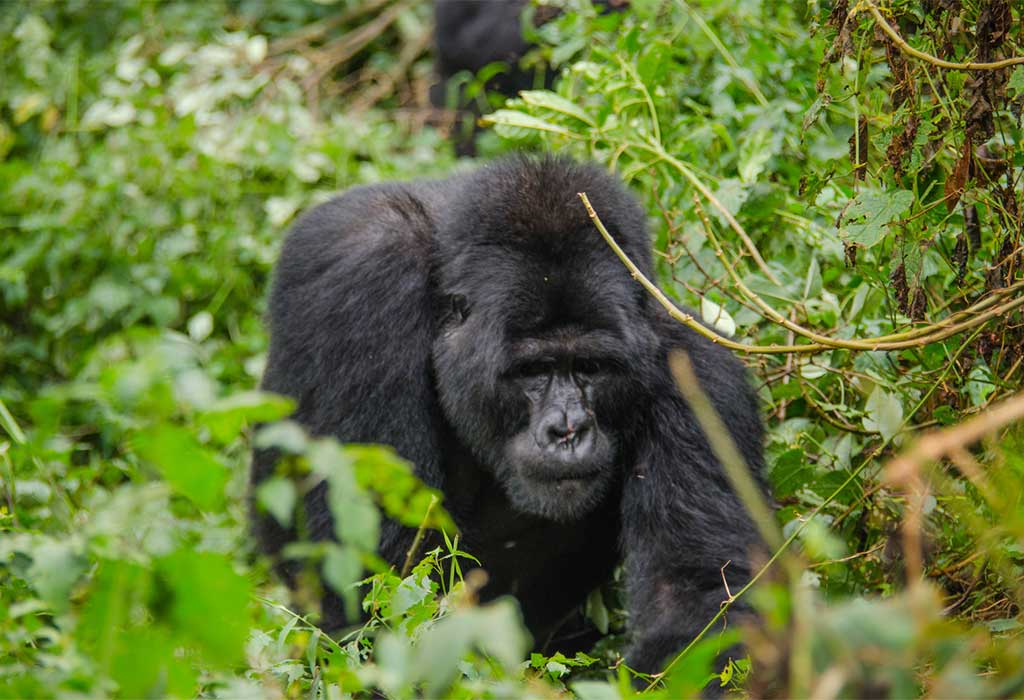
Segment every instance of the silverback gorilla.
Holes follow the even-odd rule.
[[[586,192],[619,244],[647,275],[652,265],[644,212],[623,186],[599,168],[560,158],[516,156],[440,181],[382,184],[355,188],[305,214],[287,237],[270,295],[271,344],[263,388],[297,399],[296,419],[312,433],[345,441],[389,444],[412,463],[422,481],[440,490],[462,534],[463,548],[478,557],[489,576],[481,598],[513,594],[535,639],[542,640],[623,562],[632,643],[626,661],[639,671],[654,672],[708,622],[726,597],[750,578],[749,551],[758,544],[755,530],[668,372],[668,353],[679,348],[689,353],[699,378],[752,469],[762,467],[762,429],[757,402],[742,365],[730,352],[670,319],[642,290],[597,233],[576,193]],[[322,484],[306,496],[307,525],[312,538],[329,538],[332,527]],[[415,533],[388,521],[384,523],[379,554],[400,567]],[[270,518],[258,517],[256,529],[265,549],[275,554],[292,537]],[[328,630],[350,623],[336,598],[327,597],[323,614]],[[272,453],[257,453],[252,476],[257,483],[275,470]]]

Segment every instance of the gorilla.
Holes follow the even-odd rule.
[[[668,370],[669,353],[682,349],[753,472],[762,470],[762,428],[757,400],[742,364],[732,353],[671,319],[631,277],[595,229],[576,193],[586,192],[611,233],[645,274],[651,275],[651,249],[642,208],[621,183],[598,167],[557,157],[518,155],[445,180],[379,184],[354,188],[304,214],[285,240],[269,300],[270,350],[262,388],[297,399],[295,418],[313,434],[333,436],[343,442],[388,444],[413,464],[418,477],[443,493],[445,505],[462,533],[461,547],[478,558],[488,575],[481,599],[510,594],[518,598],[527,627],[538,641],[546,638],[621,564],[628,604],[629,666],[652,673],[694,637],[751,574],[750,555],[760,544],[753,525]],[[384,521],[379,554],[399,568],[416,533],[394,522]],[[307,494],[305,504],[310,538],[330,538],[333,530],[322,484]],[[256,530],[265,550],[276,554],[295,534],[258,514]],[[328,630],[351,624],[336,596],[324,600],[323,623]],[[273,453],[258,451],[252,474],[255,484],[275,471]],[[746,614],[741,601],[731,612]]]
[[[538,87],[550,88],[554,81],[555,73],[546,67],[531,70],[521,67],[520,61],[532,47],[523,36],[520,16],[528,4],[527,0],[492,0],[486,3],[475,0],[435,0],[435,69],[440,81],[430,88],[430,103],[437,108],[455,106],[457,113],[452,136],[457,156],[475,156],[475,136],[478,130],[476,120],[480,115],[479,105],[464,96],[462,86],[454,83],[453,77],[465,71],[475,74],[491,63],[506,63],[506,69],[491,77],[485,84],[486,90],[512,97],[522,90]],[[549,19],[548,8],[537,8],[539,12],[534,17],[536,24]],[[456,95],[448,94],[454,87]]]
[[[476,74],[491,63],[505,63],[507,68],[488,79],[485,90],[515,97],[521,90],[553,87],[557,72],[544,64],[532,69],[521,66],[521,59],[534,47],[523,35],[523,13],[530,4],[527,0],[435,0],[435,69],[440,81],[430,88],[431,105],[438,108],[454,106],[457,110],[453,139],[457,156],[475,156],[475,136],[478,130],[476,122],[481,113],[478,104],[466,99],[460,86],[454,84],[453,79],[457,74],[467,71]],[[539,5],[533,8],[532,19],[534,26],[540,26],[560,14],[560,10],[552,6]],[[593,3],[601,12],[618,12],[628,7],[628,0],[597,0]],[[457,94],[448,94],[453,88]]]

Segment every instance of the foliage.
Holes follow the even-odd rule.
[[[287,418],[290,402],[255,391],[266,348],[262,301],[282,234],[296,212],[354,183],[447,173],[455,164],[441,132],[406,116],[428,77],[429,8],[410,2],[265,4],[223,1],[202,4],[10,3],[0,7],[0,524],[0,685],[0,696],[269,696],[415,695],[625,698],[637,692],[619,658],[623,614],[615,590],[594,592],[587,613],[608,636],[590,655],[534,655],[510,600],[480,607],[454,535],[401,576],[374,558],[381,510],[409,524],[452,530],[442,507],[389,450],[310,440]],[[740,633],[751,656],[712,670],[712,659],[729,640],[710,637],[692,646],[647,697],[693,696],[713,673],[723,686],[746,681],[757,695],[1013,696],[1024,682],[1022,621],[1024,435],[1018,428],[969,452],[964,441],[898,472],[887,460],[917,443],[922,429],[960,424],[1018,391],[1022,369],[1021,108],[1024,104],[1024,65],[986,71],[950,69],[905,53],[870,10],[875,4],[634,0],[628,12],[599,14],[586,1],[566,0],[561,17],[535,29],[541,56],[564,71],[555,91],[527,91],[488,117],[504,148],[554,148],[605,163],[630,180],[652,214],[660,287],[743,344],[769,350],[750,355],[771,420],[768,450],[777,524],[801,560],[769,571],[750,592],[765,621]],[[899,0],[877,12],[906,43],[946,62],[993,61],[1024,54],[1024,16],[1012,3]],[[305,568],[292,598],[253,550],[246,528],[248,453],[255,440],[287,452],[288,478],[270,480],[250,498],[284,523],[297,517],[304,488],[325,478],[341,533],[339,543],[301,543],[286,552]],[[317,570],[371,615],[367,624],[333,640],[314,626]]]

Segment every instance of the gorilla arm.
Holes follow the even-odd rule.
[[[430,486],[441,487],[437,426],[439,412],[430,374],[430,351],[434,336],[428,275],[433,223],[413,185],[380,185],[355,189],[310,211],[298,221],[286,242],[277,268],[270,298],[271,345],[262,388],[292,397],[299,403],[294,418],[315,435],[330,435],[343,442],[387,443],[416,465],[416,474]],[[305,496],[308,536],[313,539],[331,538],[333,528],[322,483]],[[380,552],[387,559],[404,555],[409,532],[387,519],[383,524]],[[294,537],[269,517],[260,516],[255,529],[266,551],[275,552]],[[270,475],[275,467],[275,453],[266,450],[256,453],[252,477],[255,484]],[[324,602],[325,627],[337,627],[347,622],[340,617],[343,605]]]
[[[666,366],[669,348],[687,350],[703,388],[724,420],[752,472],[759,474],[764,463],[761,452],[762,431],[756,397],[746,379],[745,367],[731,353],[671,321],[665,321],[661,336],[668,339],[663,347],[659,373],[663,385],[653,401],[647,419],[647,440],[642,440],[634,468],[625,475],[622,509],[622,535],[632,644],[626,660],[633,669],[654,674],[704,628],[726,600],[750,579],[750,554],[760,544],[755,527],[731,487],[690,409],[680,396]],[[732,616],[747,614],[750,610],[742,599],[730,608]]]

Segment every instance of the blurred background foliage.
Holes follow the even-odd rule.
[[[374,558],[380,510],[411,524],[444,525],[444,510],[389,450],[311,441],[287,419],[289,402],[255,392],[267,344],[262,319],[268,276],[284,232],[297,212],[353,184],[445,174],[472,163],[456,160],[447,138],[453,115],[430,107],[432,14],[429,3],[395,0],[274,3],[252,0],[170,3],[65,1],[0,4],[0,696],[279,697],[413,696],[618,698],[637,693],[620,661],[623,616],[614,585],[591,596],[586,612],[606,637],[589,655],[533,655],[512,601],[477,607],[472,580],[437,575],[468,556],[453,539],[406,572],[387,571]],[[607,164],[630,182],[650,212],[660,287],[738,341],[763,350],[748,355],[769,418],[769,475],[788,548],[749,593],[763,613],[762,625],[737,631],[751,656],[711,669],[721,639],[709,638],[688,649],[646,696],[692,696],[707,680],[765,697],[1016,697],[1024,691],[1021,602],[1024,597],[1024,433],[1018,427],[1024,338],[1021,216],[1023,64],[966,70],[941,63],[996,62],[1024,54],[1024,15],[1008,0],[807,1],[635,0],[626,12],[599,15],[585,0],[563,0],[558,18],[528,31],[538,47],[526,60],[547,62],[561,73],[553,91],[530,90],[508,101],[482,93],[485,75],[464,76],[465,91],[489,114],[477,147],[483,158],[521,147],[554,149]],[[254,423],[274,422],[259,438],[288,452],[295,474],[330,479],[343,537],[296,550],[372,614],[369,624],[330,640],[315,627],[310,581],[292,598],[255,553],[246,530],[246,470]],[[252,498],[284,521],[296,506],[295,481],[270,481]],[[364,567],[377,572],[362,602],[353,587]]]

